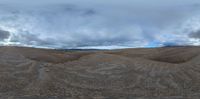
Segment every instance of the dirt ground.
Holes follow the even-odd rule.
[[[176,47],[152,48],[144,49],[146,48],[116,50],[100,51],[62,51],[43,49],[16,47],[0,47],[0,99],[200,99],[200,47]]]

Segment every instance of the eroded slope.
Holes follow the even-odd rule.
[[[131,49],[107,51],[102,51],[86,52],[82,51],[74,52],[65,52],[61,51],[14,47],[1,47],[0,50],[0,94],[1,98],[4,99],[13,97],[15,99],[48,99],[57,96],[52,99],[91,99],[117,99],[140,98],[142,97],[148,99],[152,97],[160,99],[160,97],[168,99],[181,99],[187,97],[198,98],[200,95],[200,48],[196,47],[189,47],[146,49]]]

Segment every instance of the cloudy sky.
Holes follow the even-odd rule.
[[[156,47],[172,45],[200,45],[200,0],[15,0],[17,1],[9,0],[0,0],[0,45],[9,45],[30,46],[37,47],[60,48],[117,48],[140,47]]]

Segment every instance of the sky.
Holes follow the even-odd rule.
[[[81,48],[86,49],[86,48],[109,49],[126,48],[149,47],[155,47],[183,45],[200,45],[200,0],[15,0],[17,1],[9,0],[0,0],[0,45],[28,46],[32,47],[55,48],[71,49],[72,48]]]

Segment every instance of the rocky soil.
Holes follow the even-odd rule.
[[[145,49],[140,48],[136,49],[111,50],[107,51],[58,51],[54,50],[16,47],[0,47],[0,99],[200,99],[200,47],[173,47]]]

